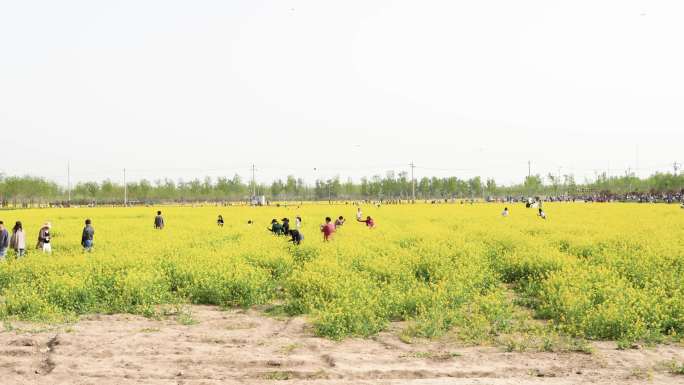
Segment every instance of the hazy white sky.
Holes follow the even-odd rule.
[[[415,160],[417,175],[493,176],[501,183],[519,182],[527,173],[527,161],[531,159],[533,173],[574,173],[579,180],[609,168],[614,175],[639,165],[641,175],[672,169],[673,161],[684,161],[684,0],[528,1],[492,0],[464,1],[305,0],[179,1],[63,1],[0,0],[0,173],[43,175],[64,184],[67,161],[71,162],[72,180],[121,179],[121,169],[128,168],[131,179],[249,174],[250,164],[256,163],[260,182],[294,173],[311,181],[316,177],[382,175],[388,170],[408,170],[408,163]]]

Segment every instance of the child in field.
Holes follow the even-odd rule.
[[[154,221],[154,228],[160,230],[162,230],[163,229],[165,224],[162,215],[161,211],[157,211],[157,214]]]
[[[223,215],[218,215],[217,224],[219,227],[223,227],[224,225],[224,220],[222,216]]]
[[[538,215],[541,219],[546,219],[546,215],[544,211],[543,212],[542,208],[539,208]]]
[[[323,237],[325,242],[329,241],[332,235],[335,231],[335,227],[330,217],[326,217],[325,219],[325,223],[320,226]]]
[[[365,223],[368,228],[371,229],[375,227],[375,223],[373,219],[369,216],[366,216],[368,217],[364,220],[357,220],[360,222]]]
[[[283,218],[282,221],[282,228],[283,234],[288,235],[289,235],[290,229],[289,218]]]
[[[302,218],[300,216],[296,216],[295,221],[295,227],[297,230],[301,230],[302,224]]]
[[[51,234],[50,236],[51,224],[48,222],[46,222],[39,231],[38,240],[36,248],[41,250],[45,253],[51,253]]]
[[[506,206],[501,215],[504,217],[508,217],[509,215],[509,211],[507,207]]]
[[[356,216],[358,221],[361,221],[363,218],[362,209],[359,207],[357,210]]]
[[[23,231],[23,227],[21,222],[17,221],[15,224],[10,242],[10,246],[16,253],[17,258],[25,256],[26,243],[25,239],[25,235]]]
[[[343,226],[346,220],[342,217],[344,216],[339,216],[339,217],[335,222],[335,228]]]

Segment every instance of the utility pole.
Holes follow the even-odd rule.
[[[67,181],[68,199],[68,204],[70,207],[71,197],[71,192],[70,173],[70,162],[68,162],[67,167]]]
[[[635,158],[635,176],[638,177],[639,177],[639,171],[640,167],[639,162],[639,146],[637,143],[636,147]]]
[[[126,174],[126,170],[124,167],[123,171],[123,175],[124,191],[124,206],[127,207],[127,187]]]
[[[410,164],[411,170],[412,190],[412,198],[414,204],[416,200],[416,183],[414,174],[415,166],[414,162],[411,162]]]
[[[252,166],[252,190],[253,196],[255,199],[256,195],[256,190],[255,173],[256,169],[254,163]]]
[[[528,160],[528,178],[531,177],[531,161]]]

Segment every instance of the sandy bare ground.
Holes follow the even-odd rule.
[[[444,342],[402,343],[395,332],[384,333],[372,340],[349,339],[339,343],[316,337],[303,318],[281,320],[264,316],[255,311],[222,311],[212,307],[192,306],[193,318],[199,322],[193,325],[183,325],[171,319],[161,321],[125,315],[87,317],[76,324],[40,330],[25,324],[14,330],[0,333],[0,384],[92,384],[96,385],[147,384],[197,385],[202,384],[273,384],[277,383],[322,385],[355,384],[552,384],[629,384],[633,383],[684,384],[684,376],[671,375],[662,363],[675,359],[684,362],[684,347],[670,346],[619,351],[612,342],[596,344],[594,354],[570,353],[508,353],[499,348],[464,348]]]

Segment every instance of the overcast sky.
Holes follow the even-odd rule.
[[[65,184],[67,163],[71,162],[72,180],[120,180],[125,166],[131,179],[184,178],[239,174],[249,178],[251,163],[257,164],[257,179],[264,182],[293,173],[308,180],[335,175],[358,177],[408,169],[410,161],[417,163],[416,176],[443,175],[495,177],[501,184],[522,181],[532,160],[532,173],[574,173],[579,181],[605,169],[616,175],[638,166],[641,174],[672,170],[673,161],[684,161],[684,0],[514,1],[507,0],[447,1],[322,0],[148,1],[0,0],[0,173],[41,175]]]

